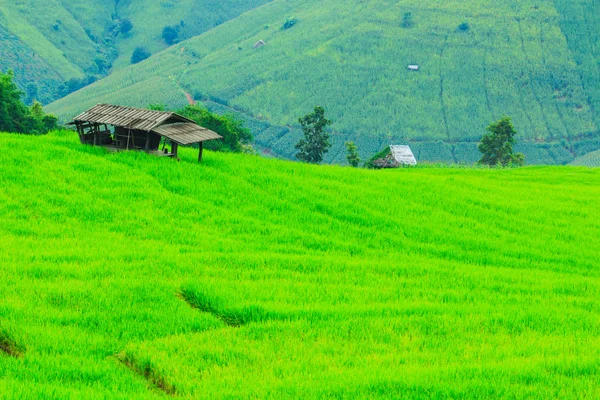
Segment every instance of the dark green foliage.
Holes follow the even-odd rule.
[[[124,35],[130,33],[133,28],[133,24],[131,20],[129,19],[124,19],[120,21],[119,26],[119,32]]]
[[[166,108],[164,104],[150,104],[148,107],[148,109],[158,111],[165,111]]]
[[[513,147],[516,143],[515,137],[517,133],[513,126],[511,118],[506,116],[487,127],[489,133],[484,135],[478,148],[483,155],[479,163],[492,166],[524,165],[525,159],[523,153],[513,153]]]
[[[414,23],[412,13],[408,12],[404,14],[401,26],[404,28],[410,28],[414,26]]]
[[[470,26],[467,22],[463,22],[458,26],[458,30],[462,32],[468,32],[470,30]]]
[[[377,153],[373,156],[367,161],[365,162],[364,167],[369,169],[373,169],[377,167],[373,163],[378,160],[383,159],[391,155],[391,150],[389,146],[386,146],[385,148]]]
[[[131,64],[136,64],[140,62],[145,60],[151,56],[151,54],[146,48],[142,47],[137,47],[134,51],[131,58]]]
[[[243,122],[228,114],[222,115],[215,114],[204,108],[197,105],[189,105],[184,108],[177,111],[177,113],[195,121],[200,125],[217,133],[224,138],[218,141],[214,140],[205,143],[205,148],[216,151],[237,152],[242,152],[244,148],[243,145],[248,144],[253,140],[252,134],[248,129],[244,127]]]
[[[179,26],[167,26],[163,29],[162,33],[162,37],[167,44],[171,45],[175,44],[178,40],[179,36]]]
[[[317,164],[323,161],[323,153],[326,153],[331,146],[329,139],[329,135],[324,129],[333,122],[325,118],[325,109],[320,106],[316,106],[313,112],[299,119],[305,137],[299,141],[295,147],[299,151],[296,155],[297,159],[305,162]]]
[[[294,26],[298,21],[298,19],[296,17],[292,16],[288,17],[287,17],[282,27],[282,30],[286,30]]]
[[[57,127],[57,118],[51,115],[45,114],[40,103],[35,101],[29,109],[21,100],[22,93],[13,81],[14,75],[11,70],[6,74],[0,74],[0,131],[9,132],[37,134],[43,134]]]
[[[349,164],[354,167],[358,167],[359,164],[361,160],[358,153],[358,149],[355,143],[350,141],[346,141],[345,144],[347,151],[347,155],[346,157]]]

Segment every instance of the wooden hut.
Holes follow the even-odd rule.
[[[105,104],[99,104],[76,117],[69,125],[75,125],[82,144],[106,147],[110,150],[140,150],[162,156],[177,158],[178,148],[181,145],[199,144],[199,163],[202,159],[203,147],[203,141],[222,139],[220,135],[206,128],[202,127],[192,120],[172,112],[167,112],[134,108]],[[170,147],[170,151],[166,148],[168,143]]]
[[[252,47],[255,49],[261,48],[262,47],[266,45],[266,42],[264,40],[260,40]]]

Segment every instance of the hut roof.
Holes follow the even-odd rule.
[[[390,145],[391,154],[395,160],[398,164],[417,165],[417,161],[409,146],[397,145]]]
[[[194,121],[172,112],[168,112],[135,108],[106,104],[99,104],[77,116],[71,124],[79,122],[87,122],[105,124],[149,132],[160,125],[169,122],[187,122],[194,123]]]
[[[177,143],[184,145],[215,139],[220,139],[223,137],[216,133],[198,125],[192,120],[172,112],[168,112],[127,107],[105,104],[99,104],[79,115],[69,124],[88,123],[106,124],[129,129],[149,132],[153,132],[166,137]]]
[[[152,130],[155,132],[172,140],[182,145],[186,145],[203,141],[219,139],[223,137],[206,128],[200,126],[195,123],[174,123],[160,126]]]

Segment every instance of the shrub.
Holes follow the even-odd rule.
[[[217,133],[224,138],[219,141],[210,141],[205,144],[205,148],[216,151],[237,152],[244,152],[244,145],[249,144],[253,139],[251,132],[243,126],[243,122],[228,114],[220,115],[211,112],[205,108],[198,105],[188,105],[182,109],[178,110],[177,113],[194,121],[200,125]]]
[[[179,36],[179,26],[165,26],[162,32],[162,37],[167,44],[170,45],[177,43]]]
[[[287,17],[282,27],[282,30],[285,30],[293,27],[298,21],[296,17],[292,16],[288,17]]]
[[[131,64],[136,64],[140,62],[145,60],[151,56],[151,54],[146,48],[142,47],[137,47],[134,51],[131,57]]]

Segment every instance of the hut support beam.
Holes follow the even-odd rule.
[[[176,142],[172,142],[172,154],[174,158],[177,158],[178,150],[178,144]]]
[[[198,163],[201,163],[203,156],[203,142],[200,142],[199,145],[199,152]]]

